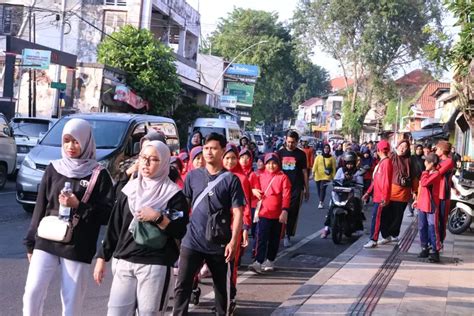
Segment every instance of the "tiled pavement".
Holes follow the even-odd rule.
[[[441,264],[435,264],[416,258],[420,249],[418,234],[409,247],[408,242],[404,252],[393,244],[382,245],[374,249],[363,249],[363,245],[367,240],[367,235],[361,238],[313,277],[276,310],[272,315],[431,315],[474,315],[474,233],[468,231],[461,235],[453,235],[448,232],[441,258]],[[402,231],[409,235],[413,218],[405,217],[402,226]],[[381,267],[386,267],[385,274],[381,273]],[[382,281],[373,283],[374,280]]]

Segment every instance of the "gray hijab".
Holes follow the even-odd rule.
[[[61,148],[62,158],[51,162],[57,172],[69,178],[83,178],[91,174],[98,165],[96,158],[96,147],[90,124],[86,120],[75,118],[73,118],[66,123],[63,129],[62,133]],[[64,136],[66,135],[71,135],[80,144],[81,152],[80,156],[77,158],[69,158],[64,150],[63,144]]]
[[[130,210],[134,215],[142,207],[147,206],[157,210],[162,210],[166,209],[168,201],[178,192],[180,191],[180,188],[168,178],[170,166],[169,162],[170,158],[170,151],[168,147],[160,141],[150,141],[144,148],[151,146],[156,149],[159,160],[160,160],[158,169],[156,173],[150,177],[143,177],[139,171],[137,178],[128,182],[122,190],[122,191],[127,197]]]

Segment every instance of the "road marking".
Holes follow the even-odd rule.
[[[290,247],[285,249],[278,254],[275,260],[276,261],[291,252],[303,246],[321,234],[324,229],[324,228],[306,237],[294,245]],[[240,275],[237,280],[237,284],[241,283],[253,276],[259,275],[252,271],[247,271]],[[214,300],[215,296],[213,290],[211,292],[204,296],[200,298],[200,300],[209,301]],[[192,311],[199,308],[199,305],[195,306],[189,307],[188,311]]]
[[[4,195],[9,194],[16,193],[16,191],[9,191],[7,192],[0,192],[0,195]]]

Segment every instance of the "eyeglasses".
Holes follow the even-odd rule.
[[[145,163],[151,165],[158,164],[160,160],[157,157],[153,156],[147,157],[143,155],[139,155],[139,162]]]

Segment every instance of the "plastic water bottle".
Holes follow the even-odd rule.
[[[67,221],[69,220],[71,211],[71,207],[60,205],[59,208],[59,218],[64,220]],[[63,189],[61,191],[62,194],[67,195],[67,196],[72,194],[72,187],[70,182],[65,182]]]

